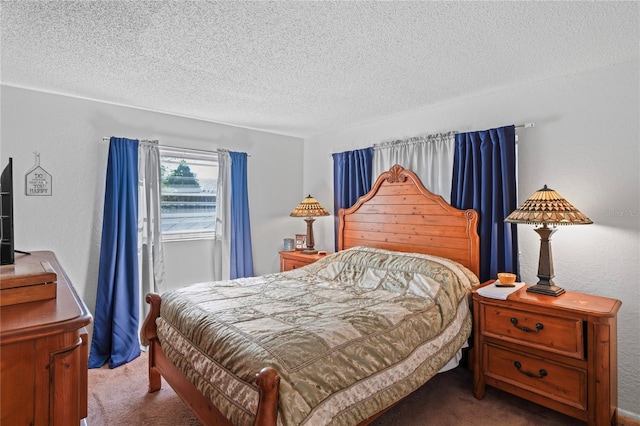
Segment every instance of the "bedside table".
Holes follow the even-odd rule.
[[[310,264],[322,258],[326,257],[326,255],[332,253],[322,254],[324,255],[316,254],[311,255],[303,254],[299,251],[280,251],[280,272],[283,272],[302,267]]]
[[[480,400],[484,395],[486,385],[492,386],[594,425],[617,425],[617,312],[622,304],[619,300],[570,292],[557,297],[528,293],[525,286],[504,300],[492,299],[473,293],[474,329],[474,396]]]

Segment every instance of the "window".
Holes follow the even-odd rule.
[[[217,154],[212,152],[160,147],[161,179],[161,211],[163,240],[168,241],[213,238],[215,229],[215,216],[218,169]]]

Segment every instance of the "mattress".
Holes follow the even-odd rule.
[[[357,247],[330,255],[308,266],[287,272],[227,281],[201,283],[162,294],[161,316],[157,320],[159,340],[165,353],[178,369],[236,425],[252,425],[258,402],[258,390],[254,382],[256,373],[266,366],[273,367],[280,376],[278,425],[334,425],[357,424],[396,402],[422,385],[445,365],[466,342],[472,330],[468,299],[471,289],[478,284],[477,277],[466,268],[448,259],[419,254],[410,254],[369,248]]]

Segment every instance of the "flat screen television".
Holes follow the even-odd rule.
[[[0,231],[0,257],[1,265],[13,264],[15,262],[14,241],[13,191],[12,158],[9,158],[9,163],[4,169],[0,177],[0,195],[1,199],[0,206],[0,216],[1,220]]]

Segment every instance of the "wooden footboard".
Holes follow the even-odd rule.
[[[148,340],[149,350],[149,363],[148,368],[150,393],[160,390],[161,386],[161,377],[163,377],[176,393],[204,425],[227,425],[232,426],[232,424],[207,397],[202,394],[171,362],[162,350],[157,334],[156,321],[160,313],[161,297],[156,294],[148,294],[145,299],[150,305],[150,311],[143,324],[143,336]],[[254,426],[276,426],[279,383],[280,379],[274,368],[265,367],[256,376],[256,383],[259,389],[259,401]]]

